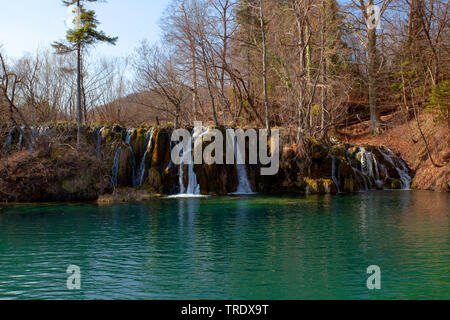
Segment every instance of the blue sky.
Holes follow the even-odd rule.
[[[15,0],[13,1],[2,1],[2,13],[0,21],[0,43],[3,47],[3,51],[10,57],[19,57],[28,52],[33,52],[38,48],[49,47],[54,40],[63,40],[65,36],[66,22],[69,16],[67,8],[63,6],[61,0]],[[104,45],[98,45],[95,50],[95,54],[106,56],[126,56],[134,50],[142,39],[146,38],[153,42],[158,40],[160,31],[158,25],[161,15],[169,0],[109,0],[105,3],[89,4],[89,8],[94,9],[101,24],[99,28],[107,34],[120,37],[116,46]]]

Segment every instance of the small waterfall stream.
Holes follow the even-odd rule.
[[[118,177],[120,162],[120,158],[122,147],[122,145],[120,145],[117,150],[115,155],[113,163],[111,179],[111,183],[113,187],[117,187],[118,185]]]
[[[132,163],[132,184],[134,188],[136,185],[136,161],[133,149],[130,143],[131,141],[131,137],[135,129],[128,129],[127,131],[127,135],[125,143],[128,144],[130,150]]]
[[[338,193],[341,193],[340,184],[340,170],[341,162],[339,159],[338,173],[338,177],[336,177],[336,165],[335,163],[336,161],[334,156],[332,156],[332,179],[335,184],[337,188]]]
[[[393,159],[394,153],[388,148],[384,146],[384,150],[386,150],[386,152],[382,152],[380,148],[380,152],[385,159],[387,161],[393,165],[398,173],[404,190],[408,190],[411,188],[411,184],[412,178],[409,176],[407,167],[404,161],[400,159],[398,159],[398,163],[400,164],[401,168],[397,165],[395,163]]]
[[[193,169],[194,167],[194,163],[192,153],[192,138],[190,135],[188,143],[189,149],[187,152],[189,154],[188,165],[188,172],[187,170],[188,178],[188,186],[186,190],[184,183],[184,168],[185,162],[184,164],[185,155],[182,149],[181,154],[181,160],[179,170],[179,181],[180,191],[178,197],[200,196],[200,186],[197,182],[197,177]],[[194,131],[194,140],[196,136]]]
[[[374,186],[380,190],[383,186],[383,182],[380,178],[379,170],[378,166],[378,162],[373,152],[367,151],[364,147],[360,147],[356,157],[359,161],[361,168],[360,172],[363,176],[366,186],[366,190],[367,190]]]
[[[120,162],[120,157],[122,146],[119,146],[116,152],[115,157],[113,163],[112,171],[112,175],[111,182],[113,187],[117,187],[118,185],[118,174]]]
[[[147,135],[146,140],[147,140],[145,153],[144,154],[142,158],[140,163],[140,167],[138,172],[139,174],[137,184],[138,187],[142,187],[144,181],[146,164],[146,159],[149,151],[152,145],[153,140],[154,128],[151,128],[147,133]]]
[[[245,162],[245,159],[243,159],[238,146],[237,143],[237,139],[236,137],[234,147],[235,151],[236,167],[238,178],[238,182],[237,191],[232,194],[237,195],[248,195],[255,194],[253,193],[251,185],[249,181],[247,172],[245,164],[239,164],[240,160],[244,160],[242,161]]]

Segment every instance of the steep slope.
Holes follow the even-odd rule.
[[[449,149],[450,135],[448,125],[444,122],[435,120],[431,114],[425,114],[420,116],[420,123],[434,161],[439,167],[433,165],[428,155],[425,143],[420,133],[416,120],[412,119],[407,122],[403,120],[403,115],[398,113],[382,118],[384,124],[385,130],[380,136],[371,136],[367,131],[367,123],[361,123],[340,131],[339,134],[344,141],[355,144],[385,145],[398,154],[403,159],[404,159],[415,174],[412,183],[412,188],[415,189],[441,191],[449,191],[450,175],[450,168],[449,164],[450,156],[450,147]]]

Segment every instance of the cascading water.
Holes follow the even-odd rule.
[[[238,178],[238,184],[237,191],[232,194],[237,195],[246,195],[255,194],[252,190],[250,182],[249,182],[245,164],[239,163],[240,162],[245,162],[245,159],[243,159],[238,146],[237,143],[237,138],[235,138],[234,149],[235,149],[236,167]]]
[[[120,157],[122,148],[122,144],[121,146],[119,146],[116,152],[115,157],[113,163],[111,179],[111,183],[113,187],[117,187],[118,185],[118,176],[120,161]]]
[[[131,141],[131,137],[135,129],[128,129],[127,132],[127,134],[125,142],[129,147],[131,156],[132,164],[132,184],[134,188],[136,185],[136,175],[135,171],[136,167],[136,161],[133,149],[130,143]]]
[[[117,187],[118,185],[118,174],[120,162],[120,157],[122,146],[120,146],[117,150],[115,156],[112,169],[112,175],[111,182],[113,187]]]
[[[399,163],[401,167],[400,169],[398,165],[396,165],[392,157],[395,157],[395,154],[388,148],[384,146],[384,151],[385,149],[387,153],[384,152],[380,150],[380,152],[385,159],[387,161],[393,165],[398,173],[402,184],[402,189],[406,190],[410,190],[412,178],[409,176],[407,167],[403,160],[399,159],[398,158],[398,163]]]
[[[185,163],[184,162],[184,158],[185,154],[181,151],[181,157],[179,173],[179,178],[180,192],[178,196],[196,196],[200,195],[200,186],[197,182],[197,178],[195,173],[193,169],[194,165],[192,154],[192,137],[189,135],[189,141],[187,142],[189,149],[187,152],[189,154],[188,167],[188,184],[187,191],[184,185],[184,172],[183,168]],[[194,132],[193,136],[194,136],[194,141],[198,136],[197,132]]]
[[[179,183],[180,189],[179,193],[180,195],[185,194],[184,178],[183,161],[184,155],[182,149],[181,154],[181,158],[179,172]]]
[[[399,161],[402,167],[401,169],[397,167],[396,168],[396,169],[399,174],[403,187],[403,189],[408,190],[412,187],[411,186],[412,178],[409,176],[407,167],[404,161],[400,159],[399,160]]]
[[[144,181],[145,173],[145,168],[146,158],[149,151],[152,145],[154,131],[153,127],[151,130],[147,132],[147,135],[146,140],[147,140],[145,153],[144,154],[142,158],[140,163],[139,174],[137,183],[138,183],[137,187],[142,187]]]
[[[377,188],[382,188],[383,184],[384,183],[380,180],[380,176],[378,167],[378,163],[375,156],[372,152],[367,151],[364,147],[360,147],[357,154],[357,158],[361,166],[360,174],[362,174],[365,184],[366,190],[373,185],[373,181]]]
[[[340,168],[341,162],[340,160],[338,171],[338,177],[336,177],[336,172],[335,157],[332,156],[332,177],[333,181],[337,187],[338,193],[341,193],[340,186]]]

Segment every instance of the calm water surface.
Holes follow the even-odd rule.
[[[0,299],[405,299],[450,298],[449,194],[416,191],[386,192],[381,191],[337,196],[284,197],[258,196],[243,198],[235,197],[198,199],[161,199],[139,204],[126,204],[107,206],[88,204],[13,205],[0,206]],[[66,286],[68,265],[76,265],[81,268],[82,288],[78,291],[69,291]],[[382,290],[369,291],[366,286],[368,265],[378,265],[381,269]]]

